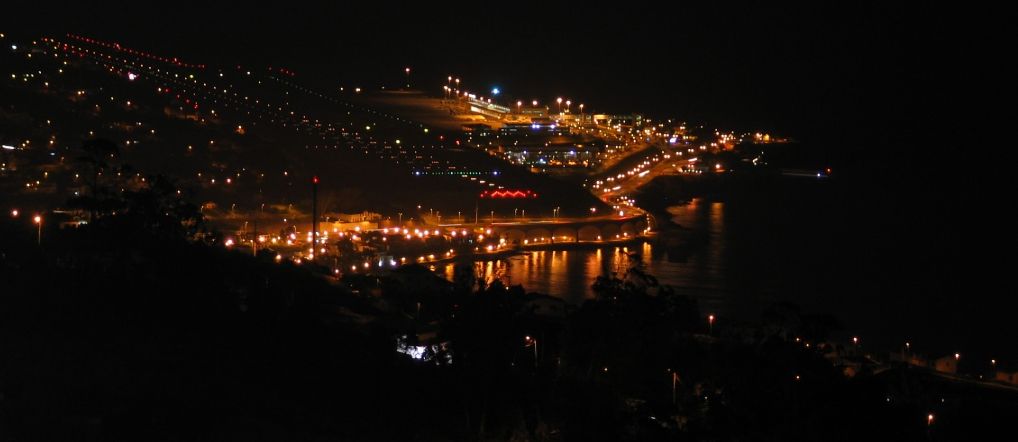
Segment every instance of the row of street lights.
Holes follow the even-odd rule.
[[[448,99],[453,90],[459,95],[460,79],[449,75],[447,78],[447,83],[443,88]],[[565,99],[557,96],[556,101],[558,108],[558,112],[562,114],[562,104],[565,103],[566,107],[566,114],[570,111],[572,103],[571,99]],[[406,87],[410,88],[410,67],[405,68],[406,80]],[[523,100],[516,100],[517,113],[522,111]],[[583,112],[585,105],[581,103],[578,105],[582,120]],[[540,102],[536,99],[531,101],[531,107],[537,107]],[[494,88],[491,93],[496,96],[501,92],[498,88]]]

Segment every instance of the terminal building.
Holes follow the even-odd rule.
[[[592,116],[594,124],[600,126],[604,126],[614,128],[624,127],[628,128],[640,126],[642,123],[642,116],[637,114],[620,115],[600,114],[596,114]]]
[[[510,112],[510,108],[493,103],[490,100],[486,101],[474,98],[468,98],[467,101],[471,112],[498,119],[504,119]]]

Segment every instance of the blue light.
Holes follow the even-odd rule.
[[[498,87],[494,87],[491,92],[493,96],[497,95],[500,93],[500,89]]]

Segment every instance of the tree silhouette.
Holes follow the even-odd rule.
[[[109,140],[100,138],[94,138],[83,141],[81,147],[82,154],[76,158],[79,163],[87,168],[89,173],[89,195],[85,197],[79,197],[72,199],[72,204],[85,208],[89,211],[89,222],[94,222],[100,213],[102,205],[100,194],[100,175],[111,167],[110,161],[119,155],[119,148],[115,143]]]

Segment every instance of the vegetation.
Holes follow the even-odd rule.
[[[660,284],[638,266],[594,281],[596,298],[571,308],[552,298],[478,279],[469,268],[458,269],[454,283],[439,279],[425,269],[411,266],[387,276],[361,276],[340,282],[308,265],[277,264],[271,255],[250,256],[214,246],[216,236],[204,230],[201,217],[169,181],[155,176],[128,192],[107,192],[109,204],[92,223],[63,230],[48,222],[41,247],[23,218],[7,219],[2,223],[0,324],[0,440],[770,440],[951,439],[970,434],[973,423],[990,429],[1002,410],[1013,409],[1014,393],[986,396],[956,385],[944,386],[906,369],[884,376],[869,374],[847,378],[818,352],[804,349],[794,337],[820,341],[837,323],[830,318],[802,316],[793,306],[777,305],[757,324],[709,327],[694,300]],[[420,345],[440,344],[415,361],[395,350],[401,335]],[[935,399],[951,398],[937,413],[945,423],[931,432],[924,419]]]

